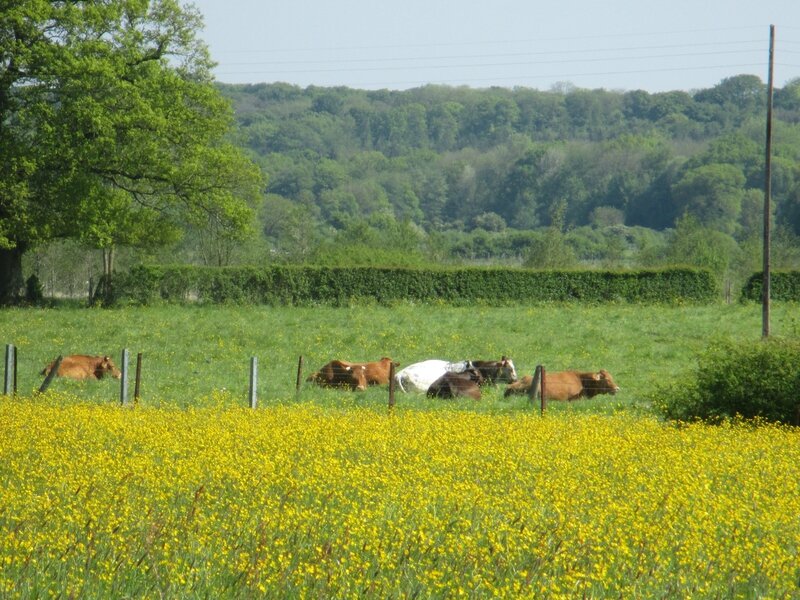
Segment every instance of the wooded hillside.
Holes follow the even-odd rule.
[[[620,92],[566,87],[546,92],[531,89],[426,87],[405,91],[366,91],[343,88],[302,88],[286,84],[220,85],[223,94],[232,100],[240,127],[235,142],[251,151],[268,179],[262,227],[274,257],[289,261],[374,262],[420,259],[512,259],[546,267],[562,254],[566,261],[613,261],[634,255],[640,263],[662,257],[679,224],[686,236],[713,241],[712,246],[730,253],[760,236],[762,228],[766,86],[757,76],[743,75],[725,79],[712,89],[651,94],[643,91]],[[794,81],[774,93],[773,176],[772,194],[776,222],[789,246],[800,231],[800,81]],[[700,248],[673,249],[673,253],[700,252]]]

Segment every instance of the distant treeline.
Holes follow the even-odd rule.
[[[587,225],[623,224],[661,230],[673,227],[677,218],[688,212],[707,226],[738,238],[750,234],[758,222],[763,183],[766,89],[758,76],[742,75],[725,79],[715,87],[690,93],[679,91],[651,94],[643,91],[619,92],[568,88],[546,92],[520,88],[473,89],[431,86],[405,91],[366,91],[343,88],[302,88],[286,84],[224,85],[221,90],[233,101],[239,122],[238,143],[254,152],[268,178],[269,205],[273,214],[297,210],[317,224],[343,229],[353,220],[380,213],[414,223],[426,230],[533,229],[554,224],[567,229]],[[774,177],[773,186],[777,220],[800,234],[800,79],[775,91]],[[282,226],[268,224],[268,234],[280,243]]]

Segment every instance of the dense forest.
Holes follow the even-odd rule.
[[[328,264],[512,264],[539,267],[598,266],[622,268],[677,263],[711,267],[720,277],[737,282],[760,268],[763,221],[767,86],[755,75],[738,75],[707,89],[659,93],[578,89],[567,84],[552,90],[429,86],[403,91],[312,87],[304,88],[282,83],[247,85],[216,84],[233,105],[237,123],[232,139],[262,170],[265,182],[257,227],[249,239],[229,238],[207,226],[190,233],[178,248],[148,259],[215,264],[281,262]],[[773,262],[776,267],[800,267],[800,79],[774,91],[772,206],[775,224]]]

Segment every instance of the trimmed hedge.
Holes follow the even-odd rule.
[[[800,271],[777,271],[770,273],[770,298],[779,301],[800,301]],[[745,301],[754,301],[759,302],[762,300],[763,278],[763,272],[759,272],[752,275],[745,284],[742,291],[742,299]]]
[[[114,303],[140,304],[189,302],[286,305],[343,304],[361,300],[386,304],[398,301],[462,304],[482,303],[499,305],[560,301],[602,302],[709,302],[718,294],[711,272],[690,268],[632,271],[540,271],[517,269],[485,269],[477,268],[443,269],[308,267],[285,266],[253,267],[136,266],[126,274],[118,274],[114,287]]]

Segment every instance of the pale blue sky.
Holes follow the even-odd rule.
[[[390,3],[377,0],[193,0],[206,22],[201,34],[219,65],[214,72],[219,81],[230,83],[288,82],[299,85],[344,86],[362,89],[406,89],[429,84],[464,85],[475,88],[520,86],[546,90],[565,82],[591,89],[666,91],[712,87],[727,77],[747,73],[767,80],[769,25],[776,25],[775,86],[800,76],[800,0],[607,0],[603,2],[584,0],[458,0],[400,0]]]

